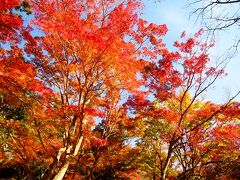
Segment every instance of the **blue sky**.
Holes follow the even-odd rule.
[[[164,40],[170,50],[174,41],[178,40],[182,32],[185,31],[189,34],[193,34],[199,30],[202,27],[200,23],[196,21],[196,17],[191,17],[190,19],[190,14],[194,7],[187,7],[187,0],[159,0],[161,2],[156,2],[157,0],[143,0],[144,6],[144,12],[142,16],[146,20],[159,24],[167,24],[169,30]],[[235,94],[240,88],[240,68],[239,64],[240,58],[240,51],[237,55],[237,52],[234,57],[229,62],[227,67],[225,70],[229,75],[217,81],[214,87],[208,92],[207,99],[212,100],[216,102],[225,102],[229,98]],[[216,46],[212,49],[211,54],[212,58],[212,62],[214,62],[216,58],[222,54],[228,54],[230,46],[232,46],[237,34],[237,30],[230,30],[228,31],[220,32],[216,33],[215,39],[216,41]],[[24,16],[24,19],[29,19],[33,16]],[[39,35],[39,30],[33,32]],[[240,100],[240,96],[236,99]]]
[[[160,24],[167,24],[169,30],[166,37],[164,39],[170,49],[172,44],[175,40],[179,39],[181,32],[185,31],[189,34],[192,34],[199,30],[203,26],[201,26],[200,22],[196,22],[196,17],[191,17],[189,16],[194,7],[187,7],[187,0],[173,0],[175,1],[167,0],[160,0],[162,1],[157,3],[153,0],[144,0],[144,12],[142,16],[149,21]],[[240,58],[240,52],[235,54],[228,64],[225,70],[229,75],[217,81],[214,87],[210,90],[206,96],[210,100],[217,102],[225,102],[229,98],[235,94],[240,88],[240,68],[239,64]],[[212,59],[213,63],[216,59],[216,58],[222,55],[226,56],[230,52],[229,49],[233,44],[238,31],[230,29],[229,31],[222,31],[215,34],[215,38],[216,44],[214,48],[210,52]],[[240,96],[236,99],[240,100]]]

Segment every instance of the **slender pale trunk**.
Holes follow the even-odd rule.
[[[172,157],[168,157],[165,164],[164,168],[162,172],[162,175],[161,180],[166,180],[166,176],[168,168],[171,158]]]
[[[74,151],[70,156],[69,154],[66,158],[66,160],[58,172],[54,177],[53,180],[62,180],[67,171],[71,161],[72,161],[72,160],[78,153],[82,144],[83,140],[83,136],[81,136],[78,140],[75,147]]]
[[[170,161],[172,156],[173,148],[173,140],[172,140],[169,145],[168,152],[165,164],[164,163],[164,167],[162,171],[161,172],[161,180],[166,180],[167,171],[169,167]]]
[[[70,163],[70,162],[71,161],[67,160],[56,175],[55,176],[53,179],[54,180],[62,180],[64,176],[65,175]]]

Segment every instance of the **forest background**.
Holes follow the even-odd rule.
[[[239,18],[225,19],[214,19],[232,24],[220,28],[231,32],[229,37],[226,33],[211,31],[203,16],[203,24],[195,24],[188,20],[188,11],[181,10],[180,0],[173,4],[167,1],[157,2],[134,0],[117,1],[113,0],[86,1],[74,0],[5,0],[0,2],[0,59],[0,136],[0,164],[0,177],[18,179],[137,179],[139,175],[154,179],[239,179],[240,126],[239,121],[240,112],[238,98],[239,91],[237,71],[238,43],[236,30],[232,30],[233,25],[238,25]],[[195,2],[188,10],[199,8]],[[237,0],[229,4],[239,4]],[[204,5],[206,0],[200,0]],[[224,5],[229,3],[220,1]],[[212,32],[217,36],[212,37]],[[206,11],[200,11],[205,15]]]

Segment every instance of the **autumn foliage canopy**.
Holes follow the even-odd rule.
[[[151,23],[141,18],[141,13],[144,6],[140,0],[24,0],[2,0],[0,6],[0,178],[29,179],[100,179],[133,179],[144,176],[154,179],[225,179],[240,177],[240,158],[240,123],[240,103],[233,101],[237,94],[224,103],[217,104],[203,97],[219,78],[224,76],[224,62],[218,62],[215,66],[207,51],[215,45],[212,41],[204,40],[204,33],[203,29],[188,38],[184,31],[179,40],[175,42],[171,52],[164,43],[163,38],[167,32],[167,26]]]

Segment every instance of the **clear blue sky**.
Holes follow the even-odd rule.
[[[155,2],[159,0],[143,0],[144,5],[144,9],[143,18],[155,23],[160,24],[167,24],[169,30],[164,40],[168,47],[171,50],[173,42],[179,39],[181,33],[185,30],[188,34],[192,34],[196,32],[201,28],[201,24],[198,21],[196,24],[196,18],[194,17],[189,18],[190,13],[193,9],[193,7],[187,7],[187,0],[160,0],[160,2]],[[239,64],[240,60],[240,52],[234,56],[229,63],[225,71],[228,73],[228,76],[221,79],[215,84],[215,87],[210,90],[207,96],[208,99],[217,102],[225,102],[227,98],[228,98],[235,94],[240,88],[240,68]],[[225,32],[220,32],[216,34],[216,45],[214,49],[212,49],[211,54],[213,56],[212,60],[214,63],[216,57],[223,53],[227,53],[229,48],[232,46],[234,39],[237,34],[237,31],[230,30]],[[30,20],[31,16],[24,16],[24,19]],[[40,32],[38,30],[33,33],[39,35]],[[240,101],[240,97],[236,98]]]
[[[153,0],[143,0],[145,7],[143,17],[149,21],[160,24],[167,24],[169,30],[167,35],[164,39],[170,49],[172,47],[172,43],[179,38],[181,32],[185,30],[188,33],[192,34],[197,31],[201,28],[201,24],[198,21],[196,24],[196,18],[194,17],[189,18],[190,13],[193,9],[193,7],[186,8],[187,4],[187,0],[160,0],[162,1],[157,3]],[[239,64],[240,60],[240,52],[232,58],[228,64],[227,68],[225,70],[229,75],[221,79],[220,79],[210,91],[206,97],[210,100],[217,102],[225,102],[228,98],[236,93],[240,88],[240,68]],[[216,42],[216,46],[211,50],[212,61],[215,61],[217,57],[222,54],[226,54],[229,52],[229,48],[232,46],[238,32],[234,30],[228,30],[230,31],[218,32],[215,37]],[[240,96],[236,99],[240,100]]]

